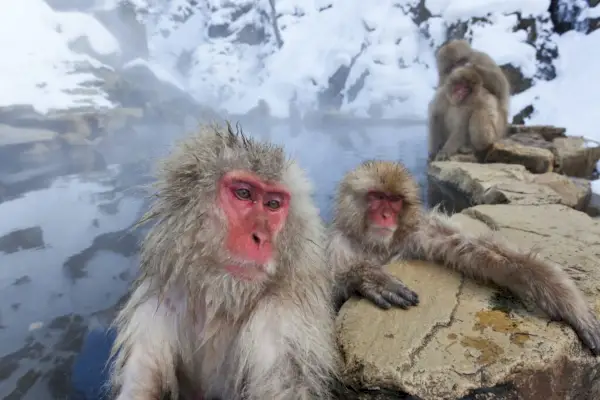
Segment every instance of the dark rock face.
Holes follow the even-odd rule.
[[[45,246],[42,229],[38,226],[34,227],[26,228],[13,231],[1,237],[0,238],[0,252],[8,254],[23,250],[43,248]]]

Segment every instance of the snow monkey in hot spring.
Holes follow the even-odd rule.
[[[312,199],[311,185],[298,165],[286,157],[282,148],[252,139],[228,125],[224,127],[205,127],[197,134],[180,143],[162,164],[158,178],[157,191],[149,216],[157,220],[142,245],[141,272],[130,298],[116,318],[117,337],[111,383],[118,400],[201,399],[242,400],[301,400],[329,398],[330,384],[337,371],[337,351],[333,334],[332,286],[331,273],[323,258],[324,228]]]

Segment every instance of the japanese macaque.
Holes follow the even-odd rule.
[[[473,66],[462,66],[453,70],[439,89],[430,105],[429,132],[430,156],[436,155],[433,159],[437,161],[446,160],[457,154],[474,154],[482,157],[492,144],[507,134],[507,117],[506,110],[501,107],[499,100],[484,87],[482,78]]]
[[[475,236],[461,230],[435,209],[430,212],[422,209],[416,182],[402,164],[383,161],[367,161],[345,176],[338,188],[335,211],[326,251],[329,261],[335,272],[337,285],[337,295],[343,303],[352,293],[365,297],[381,308],[387,309],[393,305],[406,308],[419,304],[418,295],[396,278],[385,272],[381,266],[400,259],[418,259],[436,262],[483,282],[491,282],[508,289],[524,299],[531,299],[554,320],[561,320],[571,325],[582,341],[595,355],[600,354],[600,323],[574,282],[559,266],[545,261],[534,254],[520,252],[491,234]]]
[[[506,135],[509,108],[510,86],[506,77],[500,68],[489,55],[472,49],[466,40],[452,40],[443,45],[436,54],[439,78],[438,87],[429,107],[429,160],[446,160],[457,154],[475,154],[480,161],[484,157],[486,150],[496,141]]]
[[[118,400],[194,399],[249,400],[297,400],[329,398],[330,385],[337,369],[337,351],[333,334],[333,310],[331,304],[331,273],[323,258],[324,229],[317,209],[311,199],[311,185],[298,165],[286,157],[282,148],[253,140],[227,125],[227,129],[216,127],[202,128],[200,133],[182,141],[163,162],[159,172],[155,200],[146,218],[157,220],[142,245],[141,273],[126,304],[116,318],[117,339],[113,349],[114,359],[110,381]]]
[[[497,97],[504,108],[508,110],[510,94],[510,85],[506,76],[502,70],[498,65],[488,54],[473,49],[467,40],[454,40],[447,41],[438,49],[436,55],[436,61],[439,81],[437,86],[441,86],[453,70],[460,66],[473,66],[482,78],[484,87],[493,95]]]

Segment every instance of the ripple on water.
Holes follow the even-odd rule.
[[[143,182],[155,160],[168,150],[175,135],[154,129],[142,143],[126,137],[113,138],[114,143],[103,144],[103,155],[110,165],[99,172],[56,178],[48,188],[33,189],[16,199],[0,203],[0,360],[0,399],[69,399],[72,366],[90,328],[104,328],[112,317],[115,305],[122,300],[137,268],[136,255],[140,232],[127,230],[143,212],[144,202],[130,187]],[[401,160],[423,184],[425,177],[426,147],[425,126],[379,127],[351,131],[335,129],[292,132],[286,127],[259,128],[248,125],[245,130],[249,135],[270,140],[283,146],[306,170],[315,185],[315,199],[325,220],[330,218],[334,187],[346,171],[367,159]],[[94,369],[98,366],[78,365],[79,369]]]

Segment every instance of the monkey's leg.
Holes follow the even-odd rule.
[[[496,141],[499,136],[498,133],[498,126],[495,125],[498,119],[496,114],[498,110],[494,110],[489,107],[482,107],[474,109],[469,121],[468,131],[471,144],[477,151],[485,151]]]
[[[173,400],[177,400],[178,388],[176,376],[175,355],[176,341],[175,322],[169,310],[154,297],[136,305],[144,290],[142,285],[134,293],[126,306],[117,317],[116,323],[118,334],[115,344],[119,348],[111,378],[112,383],[120,386],[116,400],[162,400],[164,395],[170,393]]]
[[[417,293],[411,290],[399,280],[393,276],[385,272],[380,266],[369,263],[356,263],[349,269],[347,278],[348,286],[348,291],[357,293],[368,299],[381,308],[388,309],[393,305],[406,309],[406,308],[417,305],[419,301]]]
[[[458,123],[450,132],[450,134],[447,140],[435,158],[436,161],[446,161],[452,156],[459,153],[459,150],[465,146],[466,142],[466,138],[467,132],[463,129],[465,125]]]
[[[428,128],[429,132],[428,137],[428,160],[430,161],[434,159],[440,149],[444,144],[446,140],[445,123],[444,125],[443,115],[436,113],[430,116],[428,123]]]
[[[559,266],[544,261],[534,255],[518,252],[490,236],[469,236],[449,222],[446,216],[433,212],[424,217],[419,231],[414,234],[409,249],[420,249],[418,256],[431,261],[439,262],[468,276],[484,282],[491,282],[508,289],[524,299],[531,299],[552,318],[564,321],[570,324],[584,344],[596,355],[600,354],[600,322],[573,281]]]

